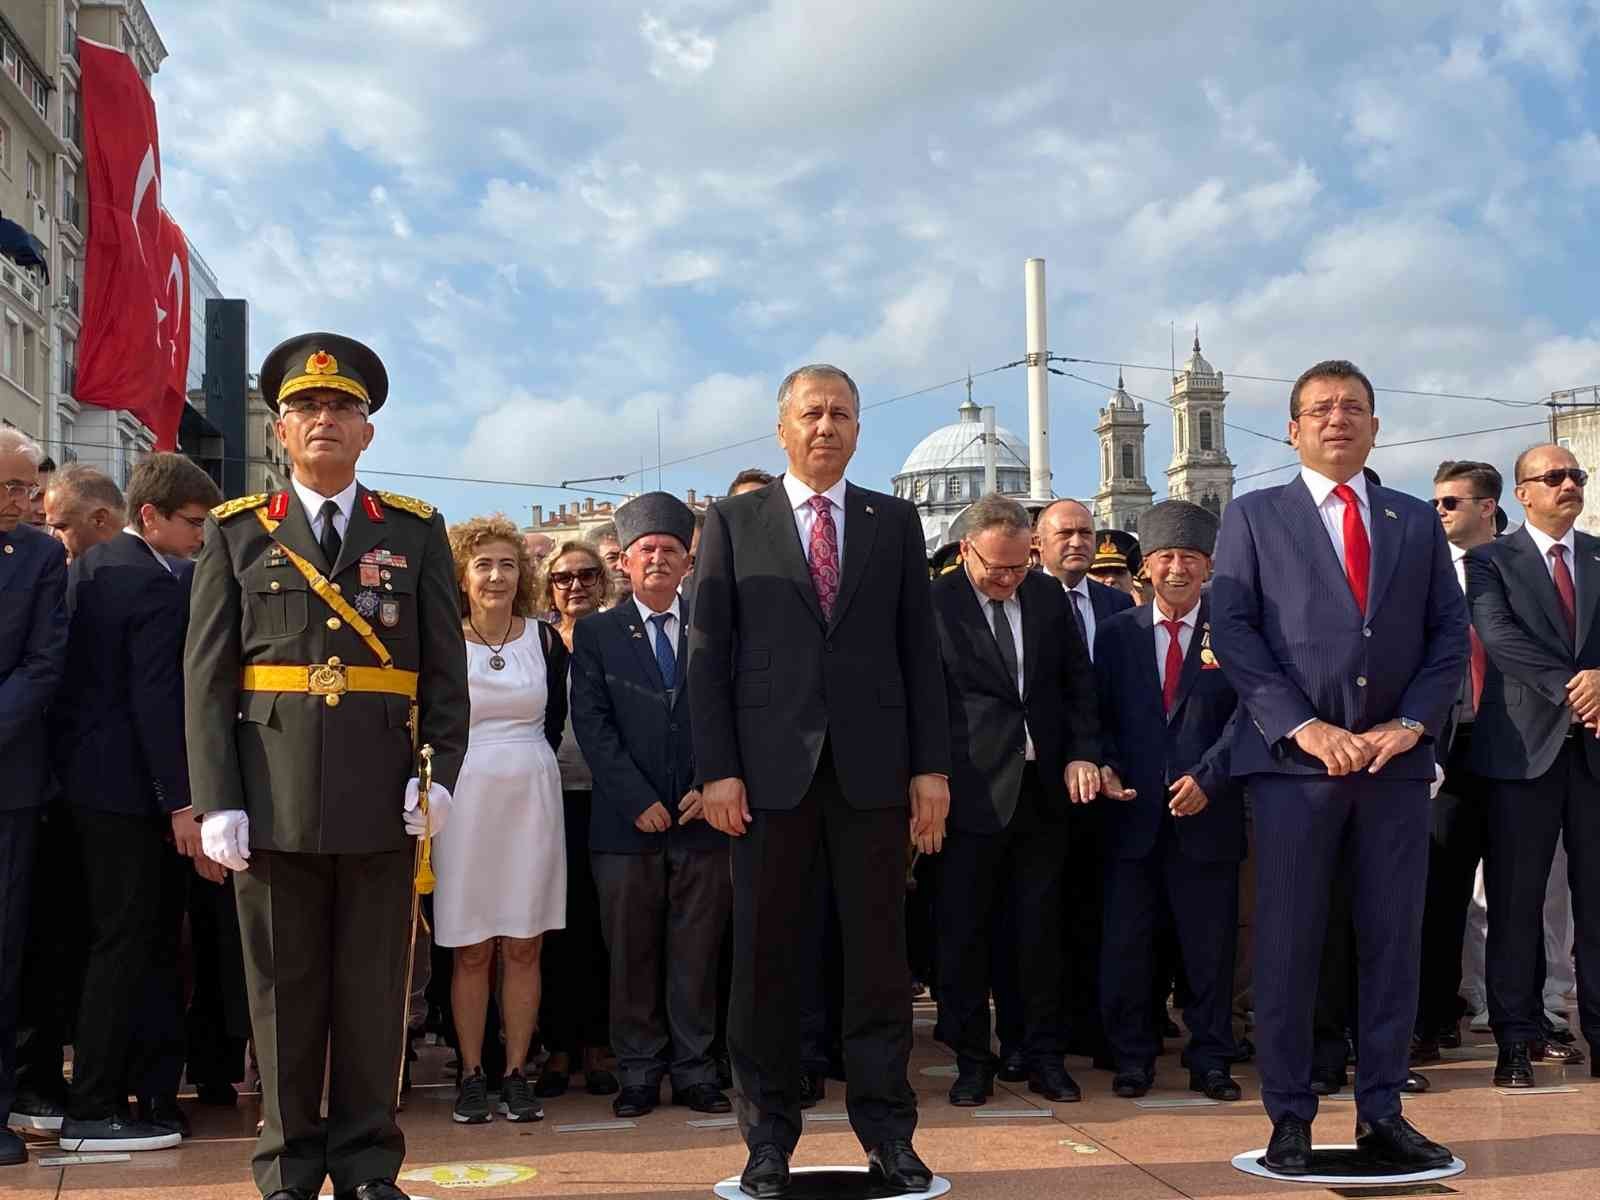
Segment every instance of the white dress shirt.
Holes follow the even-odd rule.
[[[124,526],[123,532],[131,535],[143,543],[164,569],[170,574],[176,575],[175,570],[165,556],[158,552],[148,542],[141,532],[132,525]]]
[[[1022,616],[1020,600],[1015,591],[1010,598],[1002,602],[1002,611],[1011,631],[1017,666],[1016,683],[1019,696],[1025,693],[1025,669],[1022,630]],[[993,632],[992,598],[987,596],[973,583],[969,573],[968,578],[978,602],[985,625]],[[1033,740],[1024,720],[1026,761],[1034,761],[1036,757]]]
[[[828,499],[835,528],[837,549],[841,571],[844,559],[845,517],[844,502],[847,482],[842,478],[825,492],[817,493],[808,485],[787,473],[782,477],[784,488],[792,508],[802,549],[809,563],[811,531],[817,516],[811,502],[813,496],[821,494]]]
[[[1325,476],[1309,467],[1301,467],[1301,477],[1310,492],[1341,566],[1345,563],[1345,553],[1343,527],[1345,503],[1333,494],[1339,482]],[[1359,470],[1346,482],[1357,498],[1359,514],[1367,532],[1370,547],[1372,530],[1371,512],[1364,472]]]
[[[1171,635],[1162,622],[1169,620],[1158,604],[1153,608],[1157,674],[1164,693],[1166,686],[1166,658]],[[1197,600],[1188,612],[1177,619],[1180,625],[1178,635],[1180,652],[1186,661],[1192,641],[1198,617],[1199,604]]]
[[[1087,652],[1092,664],[1094,653],[1094,646],[1097,624],[1091,594],[1089,590],[1089,577],[1086,575],[1081,578],[1076,586],[1070,587],[1063,583],[1063,587],[1067,595],[1069,606],[1077,606],[1083,617]],[[1081,600],[1074,600],[1075,595],[1081,597]]]
[[[674,595],[673,601],[665,613],[667,619],[664,623],[664,630],[676,656],[679,639],[679,631],[681,622],[679,597]],[[653,617],[663,615],[651,609],[638,597],[637,593],[632,593],[631,597],[650,635],[652,651],[654,650],[654,635],[655,625],[651,622]]]
[[[1565,547],[1565,558],[1568,570],[1573,580],[1575,611],[1582,611],[1577,608],[1575,540],[1574,531],[1570,528],[1561,539],[1555,539],[1538,529],[1531,522],[1524,525],[1539,551],[1548,574],[1554,583],[1554,570],[1553,559],[1550,553],[1552,547],[1559,544]]]
[[[1453,565],[1459,585],[1465,595],[1467,589],[1465,566],[1466,549],[1451,543],[1449,547]]]
[[[293,477],[290,483],[305,510],[314,540],[322,541],[322,506],[328,500],[333,500],[339,508],[335,518],[335,531],[343,538],[348,528],[355,501],[357,484],[354,480],[344,489],[335,496],[323,496]]]

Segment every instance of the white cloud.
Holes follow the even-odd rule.
[[[704,35],[698,29],[674,29],[658,16],[647,12],[640,20],[639,33],[651,50],[650,74],[663,81],[684,81],[698,77],[711,68],[716,58],[717,44],[715,39]]]

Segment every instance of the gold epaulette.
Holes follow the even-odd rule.
[[[217,506],[211,510],[211,515],[219,521],[223,521],[242,512],[256,508],[266,503],[268,499],[267,494],[256,494],[235,498]]]
[[[424,520],[430,520],[436,511],[433,506],[422,500],[391,492],[379,490],[375,492],[385,506],[407,512]]]

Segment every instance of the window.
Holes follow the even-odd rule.
[[[1202,501],[1202,506],[1214,515],[1220,517],[1222,504],[1219,496],[1213,491],[1206,493]]]
[[[67,395],[72,395],[75,388],[76,356],[76,343],[74,339],[63,337],[61,347],[61,391]]]
[[[10,160],[11,139],[9,126],[0,120],[0,169],[9,176],[11,167]]]
[[[1112,474],[1111,449],[1109,445],[1103,446],[1103,479],[1109,481]]]
[[[1121,449],[1121,477],[1128,480],[1137,479],[1135,450],[1131,444],[1124,444]]]
[[[964,480],[961,476],[953,475],[948,478],[946,491],[947,497],[952,499],[964,497]]]
[[[16,315],[7,309],[4,315],[5,322],[3,331],[0,331],[0,373],[11,379],[16,379],[19,355],[20,323]]]
[[[36,373],[35,368],[36,348],[38,340],[33,330],[23,328],[21,338],[20,371],[18,381],[23,390],[31,393],[35,391],[35,383]]]
[[[21,64],[17,49],[10,41],[5,41],[3,45],[3,58],[4,70],[20,84],[21,80],[20,76]]]
[[[43,80],[36,77],[32,79],[31,89],[33,104],[42,117],[48,119],[49,107],[49,87]]]
[[[919,478],[914,481],[914,502],[922,502],[925,498],[926,494],[927,482],[926,478]]]
[[[1198,428],[1199,450],[1204,451],[1214,451],[1213,424],[1212,413],[1203,410],[1198,416]]]
[[[28,154],[26,164],[26,188],[28,196],[35,199],[40,197],[42,185],[42,169],[39,162],[33,155]]]

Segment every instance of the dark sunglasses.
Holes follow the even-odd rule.
[[[1588,473],[1580,468],[1561,468],[1547,471],[1540,475],[1526,477],[1518,481],[1519,485],[1538,481],[1551,488],[1559,488],[1565,480],[1569,479],[1580,488],[1585,486],[1588,478]]]
[[[1491,498],[1482,496],[1462,497],[1447,496],[1434,498],[1433,503],[1436,509],[1442,509],[1448,512],[1453,512],[1459,507],[1470,502],[1476,502]]]
[[[601,572],[599,568],[590,567],[580,569],[576,571],[562,571],[552,572],[549,577],[550,582],[554,587],[564,590],[571,588],[575,581],[581,583],[586,587],[595,585],[600,580]]]

